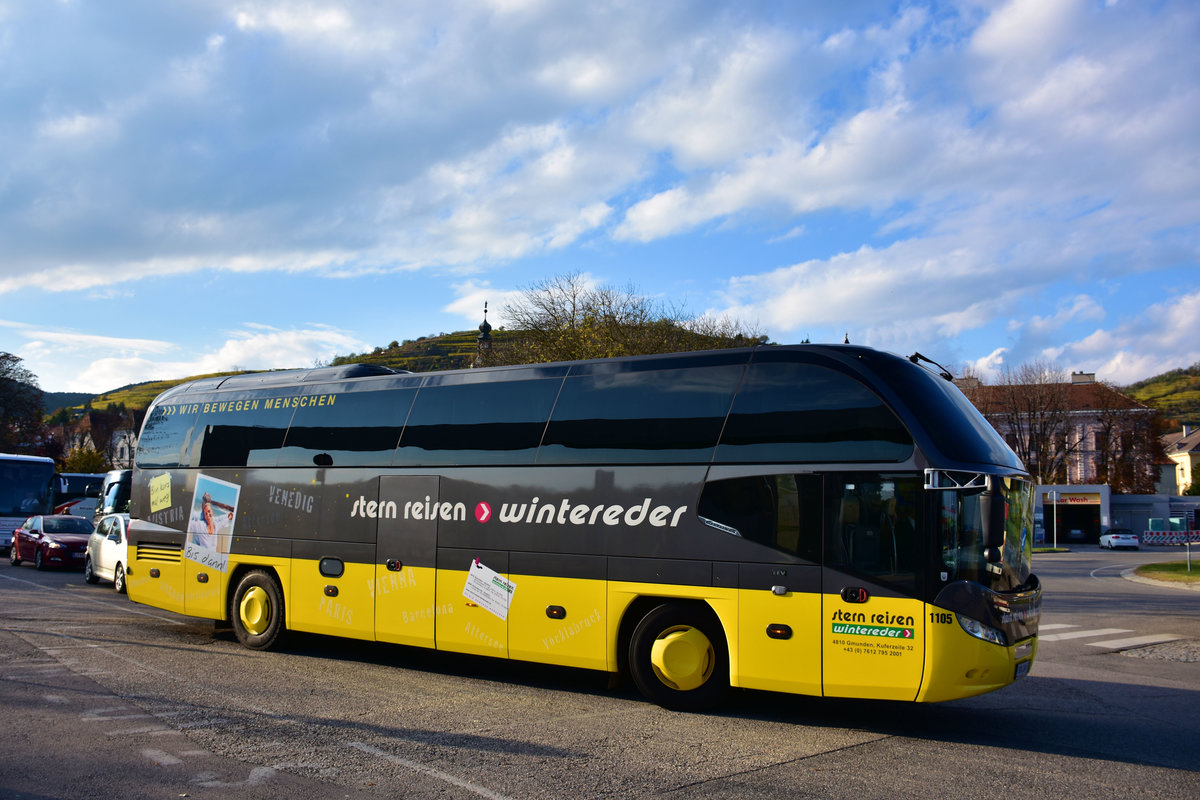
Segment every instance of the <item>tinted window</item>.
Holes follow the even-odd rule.
[[[531,463],[561,382],[558,378],[494,381],[494,374],[479,382],[427,384],[419,390],[393,463],[399,465]],[[469,377],[455,376],[452,381],[473,380]]]
[[[335,395],[324,386],[317,394],[326,393],[334,402],[324,405],[307,405],[296,409],[278,464],[284,466],[334,465],[339,466],[378,466],[390,464],[416,392],[414,388],[368,391],[351,384],[339,387]]]
[[[881,353],[872,353],[868,364],[883,377],[921,423],[922,432],[946,458],[970,464],[988,463],[1023,470],[1022,464],[989,423],[954,384],[902,358]]]
[[[0,515],[27,515],[47,510],[50,491],[50,484],[54,470],[54,465],[51,461],[41,462],[0,458]]]
[[[699,501],[698,514],[707,523],[728,533],[819,563],[821,550],[822,492],[820,476],[783,474],[739,478],[708,482]]]
[[[915,575],[921,549],[921,478],[913,474],[844,473],[829,476],[825,561],[827,566],[866,576],[911,592],[915,590]]]
[[[131,483],[131,478],[125,477],[120,481],[110,484],[99,506],[105,513],[112,512],[128,512],[130,503]]]
[[[93,530],[93,526],[91,522],[83,518],[67,517],[46,517],[44,520],[44,533],[75,533],[90,534]]]
[[[639,362],[608,362],[586,366],[587,373],[567,377],[538,457],[538,463],[604,463],[709,462],[744,365],[735,364],[667,369],[647,369]]]
[[[823,366],[779,361],[752,363],[743,386],[739,391],[715,458],[719,462],[861,462],[906,460],[913,452],[913,441],[902,423],[877,395],[850,377]]]
[[[171,467],[188,464],[188,446],[196,416],[199,412],[199,405],[192,403],[169,403],[155,406],[145,419],[136,450],[137,465],[142,468]]]
[[[191,447],[191,460],[195,466],[206,467],[274,466],[289,423],[295,410],[301,406],[329,406],[334,399],[329,395],[307,396],[301,397],[281,393],[278,389],[241,392],[229,392],[213,396],[201,403],[194,430],[195,438]]]

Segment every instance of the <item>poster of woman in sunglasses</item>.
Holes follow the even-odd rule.
[[[230,543],[233,533],[240,486],[203,475],[198,475],[188,526],[186,557],[221,571],[226,571]]]

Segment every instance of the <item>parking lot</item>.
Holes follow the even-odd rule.
[[[214,624],[134,605],[107,585],[84,585],[80,572],[46,572],[0,565],[0,653],[5,665],[0,700],[12,725],[0,778],[3,796],[83,797],[119,781],[122,796],[599,798],[604,797],[913,797],[995,791],[996,786],[1077,797],[1108,796],[1190,798],[1200,793],[1193,743],[1200,733],[1195,714],[1200,663],[1130,657],[1114,650],[1089,646],[1087,636],[1045,642],[1031,676],[996,694],[934,706],[828,700],[739,691],[718,714],[679,714],[648,704],[629,687],[610,687],[604,675],[310,636],[296,637],[282,652],[248,652]],[[1164,590],[1123,580],[1116,566],[1147,555],[1090,550],[1042,559],[1038,567],[1047,586],[1046,625],[1075,625],[1077,630],[1126,629],[1197,639],[1200,593]],[[52,753],[53,769],[39,766]]]

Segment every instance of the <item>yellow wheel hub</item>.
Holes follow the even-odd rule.
[[[242,596],[239,606],[239,617],[244,628],[252,635],[259,635],[266,631],[270,624],[272,616],[272,608],[269,595],[263,588],[256,586],[251,588]]]
[[[658,636],[651,649],[650,662],[655,674],[664,684],[681,691],[689,691],[700,687],[709,679],[713,671],[715,659],[712,645],[706,635],[698,629],[688,626],[678,626],[665,631]]]

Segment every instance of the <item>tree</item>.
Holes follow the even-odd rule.
[[[1163,455],[1157,412],[1117,391],[1112,385],[1088,379],[1074,382],[1063,370],[1047,362],[1037,361],[1004,370],[997,385],[985,385],[976,374],[958,383],[967,396],[1002,435],[1039,484],[1065,484],[1075,482],[1106,482],[1118,493],[1153,493]]]
[[[63,461],[61,468],[61,472],[78,473],[98,473],[108,471],[109,463],[102,454],[91,448],[79,447],[69,451]]]
[[[91,408],[87,411],[87,428],[93,447],[104,459],[110,466],[113,462],[116,448],[119,442],[119,432],[125,429],[127,413],[124,404],[113,404],[102,410]]]
[[[22,359],[10,353],[0,351],[0,451],[33,454],[40,454],[40,443],[44,437],[43,414],[43,394],[33,373],[22,366]]]
[[[1067,458],[1080,442],[1068,435],[1069,411],[1066,390],[1066,376],[1063,370],[1047,362],[1035,361],[1014,368],[1005,366],[999,384],[987,386],[979,383],[964,390],[968,397],[1003,436],[1039,484],[1066,483]]]
[[[1113,384],[1101,383],[1102,391],[1094,392],[1093,427],[1094,446],[1093,457],[1098,482],[1109,484],[1114,492],[1120,494],[1155,494],[1160,464],[1167,460],[1162,442],[1164,422],[1160,414],[1150,409],[1131,409],[1127,399]]]
[[[503,310],[509,335],[497,338],[487,363],[491,365],[545,362],[725,348],[764,343],[766,338],[732,320],[688,316],[678,307],[659,302],[638,293],[631,287],[623,289],[591,286],[580,273],[573,273],[536,283],[525,289],[519,299],[505,306]]]

